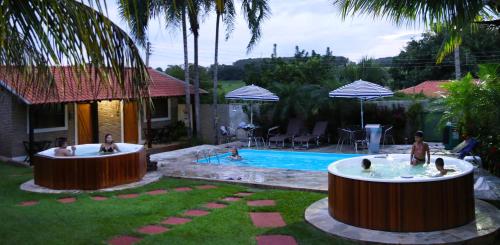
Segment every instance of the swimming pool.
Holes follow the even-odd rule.
[[[205,164],[212,163],[210,164],[219,163],[224,165],[237,166],[244,166],[264,168],[293,169],[291,170],[322,171],[328,171],[328,165],[338,160],[340,160],[353,157],[362,156],[361,154],[348,154],[326,153],[307,152],[287,151],[243,149],[238,151],[243,159],[238,161],[228,159],[230,153],[221,154],[216,157],[206,158],[198,160],[198,163]],[[217,159],[218,156],[219,162]]]

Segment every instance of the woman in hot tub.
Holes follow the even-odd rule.
[[[111,153],[118,152],[120,151],[117,145],[113,142],[112,135],[110,134],[106,134],[104,138],[104,143],[102,144],[101,145],[99,152],[102,153]]]
[[[54,155],[57,156],[75,156],[76,147],[75,146],[71,146],[71,150],[67,149],[68,146],[66,138],[58,138],[57,141],[57,147],[58,148],[54,149]]]

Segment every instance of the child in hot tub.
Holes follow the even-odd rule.
[[[362,159],[362,166],[363,170],[361,171],[366,172],[371,172],[371,168],[370,170],[371,165],[371,161],[368,159]]]
[[[76,147],[75,146],[71,146],[71,150],[67,149],[68,146],[66,138],[58,138],[56,144],[57,142],[57,147],[58,148],[54,149],[54,155],[57,156],[75,156]]]
[[[450,172],[455,172],[455,170],[453,169],[445,169],[444,166],[444,160],[442,158],[438,158],[435,160],[435,164],[436,168],[440,173],[436,175],[436,177],[441,176],[443,176]]]

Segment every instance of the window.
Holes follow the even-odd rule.
[[[153,108],[151,112],[151,117],[152,121],[158,121],[169,120],[170,118],[170,100],[167,98],[154,98],[152,99],[153,103]]]
[[[56,131],[67,130],[67,126],[66,107],[64,104],[50,104],[48,105],[31,105],[32,109],[31,114],[32,115],[28,114],[28,121],[30,116],[34,118],[33,123],[34,132],[47,132]]]

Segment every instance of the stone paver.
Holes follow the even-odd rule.
[[[133,193],[131,194],[123,194],[117,195],[118,198],[125,199],[129,199],[136,198],[140,195],[139,194]]]
[[[151,235],[156,234],[160,234],[168,231],[169,229],[163,226],[157,225],[148,225],[137,229],[137,232],[145,234],[149,234]]]
[[[166,190],[162,189],[156,189],[158,190],[154,190],[146,192],[149,195],[159,195],[166,194],[167,192]]]
[[[24,201],[19,203],[18,205],[21,206],[33,206],[38,204],[39,202],[35,200],[31,200],[29,201]]]
[[[73,203],[77,200],[76,199],[75,197],[63,197],[65,198],[60,198],[56,200],[59,202],[65,204]]]
[[[137,243],[143,239],[131,236],[117,236],[108,241],[107,243],[113,245],[131,245]]]
[[[183,213],[183,215],[188,216],[198,217],[208,215],[210,212],[203,210],[199,210],[193,209],[195,210],[189,210]]]
[[[108,197],[102,196],[94,196],[90,197],[92,200],[99,201],[103,201],[108,199]]]
[[[178,192],[185,192],[190,191],[193,189],[189,187],[179,187],[174,189],[174,190]]]
[[[194,188],[204,190],[209,189],[213,189],[217,188],[217,186],[211,185],[199,185],[201,186],[197,186]]]
[[[161,224],[176,225],[183,224],[187,223],[191,221],[192,220],[188,218],[176,217],[169,217],[161,222]]]
[[[262,235],[256,237],[257,245],[297,245],[297,243],[294,237],[285,235]]]
[[[242,199],[241,197],[228,197],[221,199],[224,201],[230,202],[234,202],[238,201]]]
[[[234,194],[237,196],[244,197],[253,195],[255,193],[249,192],[241,192]]]
[[[275,206],[276,204],[275,200],[254,200],[252,201],[247,201],[247,205],[250,206],[260,207],[261,206]]]
[[[219,203],[211,202],[213,203],[208,203],[203,206],[210,209],[218,209],[227,207],[227,205]]]
[[[258,227],[267,228],[282,227],[286,226],[286,224],[282,217],[280,213],[276,212],[251,212],[250,215],[252,221],[255,226]]]

